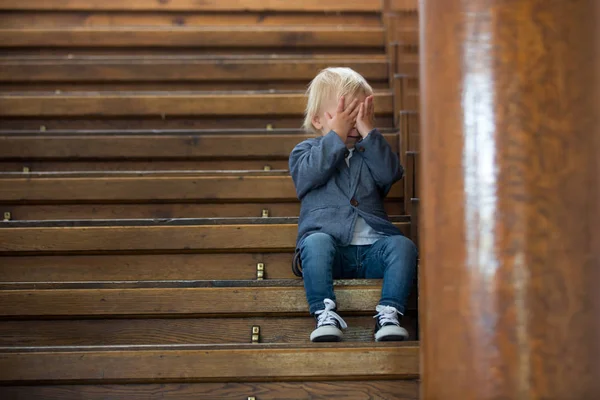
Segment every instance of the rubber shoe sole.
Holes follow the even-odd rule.
[[[407,339],[409,335],[406,329],[402,327],[395,325],[388,325],[380,328],[375,334],[375,342],[390,341],[403,341]]]
[[[337,342],[342,340],[343,333],[340,329],[335,326],[331,325],[326,325],[320,327],[316,329],[311,333],[310,338],[311,342]]]

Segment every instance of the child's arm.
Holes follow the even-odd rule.
[[[361,142],[357,143],[355,147],[362,154],[364,161],[367,165],[378,187],[382,190],[384,194],[388,194],[391,185],[401,179],[404,172],[397,155],[392,149],[381,133],[377,129],[373,129]]]
[[[289,162],[290,172],[295,185],[298,198],[302,199],[309,191],[325,184],[333,174],[338,164],[344,160],[346,149],[346,145],[334,131],[331,131],[321,139],[318,144],[314,144],[307,141],[298,144],[293,150],[290,155]]]
[[[354,146],[362,155],[376,183],[385,195],[389,192],[391,185],[401,179],[403,173],[403,169],[396,154],[379,131],[373,128],[374,120],[374,109],[373,96],[369,96],[364,103],[360,105],[356,125],[359,132],[363,139]]]

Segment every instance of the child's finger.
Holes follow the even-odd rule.
[[[360,120],[363,118],[364,114],[364,105],[362,102],[359,107],[359,111],[358,114],[357,119]]]
[[[355,108],[350,115],[351,118],[356,119],[357,116],[363,108],[363,104],[361,102],[360,106]]]
[[[334,118],[327,112],[325,112],[325,115],[328,120],[332,120]]]
[[[344,110],[345,100],[344,96],[341,96],[339,100],[337,109],[337,113],[342,113]]]
[[[358,103],[358,99],[354,99],[351,103],[345,110],[348,114],[352,113],[357,107]]]

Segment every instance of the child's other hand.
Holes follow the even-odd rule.
[[[325,115],[328,120],[329,126],[345,143],[348,133],[352,130],[356,123],[356,119],[359,112],[358,102],[357,98],[353,101],[346,108],[344,96],[340,97],[336,113],[333,117],[327,111]]]
[[[374,129],[374,96],[372,95],[365,99],[365,102],[360,104],[356,122],[356,127],[359,133],[363,139]]]

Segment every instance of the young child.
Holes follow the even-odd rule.
[[[309,85],[304,129],[319,134],[317,138],[305,140],[294,148],[290,155],[289,166],[301,206],[298,231],[297,248],[300,253],[305,289],[310,312],[316,319],[316,328],[309,338],[314,342],[339,341],[347,325],[337,313],[332,279],[383,279],[381,298],[376,308],[375,341],[395,341],[407,339],[409,333],[399,324],[416,271],[417,253],[416,246],[391,223],[384,209],[383,201],[393,183],[401,178],[403,171],[396,154],[378,130],[374,128],[374,105],[372,88],[361,75],[349,68],[327,68],[319,73]]]

